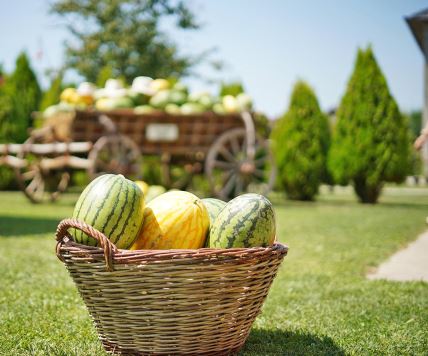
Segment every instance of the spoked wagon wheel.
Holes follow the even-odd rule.
[[[246,192],[252,192],[262,194],[266,194],[272,189],[276,175],[276,171],[274,161],[269,148],[268,142],[259,136],[256,136],[254,148],[254,157],[248,156],[246,129],[237,128],[226,132],[219,137],[213,144],[208,153],[205,165],[205,173],[209,181],[213,193],[220,198],[226,200]]]
[[[31,145],[38,142],[38,138],[30,137],[24,143],[21,150],[17,153],[17,157],[26,163],[20,167],[15,168],[15,173],[19,187],[31,202],[36,203],[40,203],[48,201],[55,201],[61,193],[65,191],[68,185],[70,178],[70,174],[62,169],[53,170],[45,168],[43,162],[46,159],[53,158],[48,155],[39,155],[31,152]]]
[[[111,173],[121,174],[127,177],[135,178],[141,170],[141,166],[142,158],[138,146],[128,136],[117,134],[103,136],[96,141],[88,156],[88,158],[91,163],[88,169],[89,176],[93,179],[102,174]]]

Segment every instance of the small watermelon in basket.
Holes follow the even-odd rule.
[[[214,220],[210,229],[208,246],[212,248],[234,248],[265,247],[270,246],[274,243],[276,230],[274,213],[272,205],[266,197],[258,194],[243,194],[233,199],[223,207]]]
[[[103,233],[119,248],[129,248],[134,242],[138,235],[143,221],[144,207],[144,196],[140,188],[133,182],[127,179],[122,175],[104,174],[91,182],[85,189],[80,196],[75,206],[73,218],[84,222]],[[94,238],[89,236],[81,231],[74,230],[72,234],[76,242],[92,246],[96,246],[97,242]]]

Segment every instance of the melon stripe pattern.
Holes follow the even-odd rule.
[[[109,202],[112,196],[116,196],[118,192],[119,192],[121,187],[121,183],[119,180],[115,180],[112,187],[105,196],[102,201],[99,207],[95,210],[95,214],[93,217],[92,221],[88,222],[91,226],[95,226],[100,213],[106,206],[107,202]],[[92,211],[93,210],[88,210],[87,214],[85,216],[85,220],[87,219],[87,215],[91,213]],[[107,218],[104,220],[108,222]],[[111,232],[109,232],[109,237],[111,234]],[[113,210],[115,209],[110,209]]]
[[[131,218],[136,207],[135,206],[136,203],[140,204],[141,203],[137,201],[136,196],[137,198],[137,192],[138,188],[134,183],[133,187],[132,196],[131,210],[130,208],[129,211],[128,215],[125,220],[126,221],[122,224],[122,228],[118,236],[118,237],[115,241],[122,236],[126,227],[128,226],[130,218]],[[134,239],[126,246],[130,247],[133,243],[136,240]],[[126,201],[128,201],[128,190],[127,192],[127,196],[125,200]],[[112,233],[116,231],[115,227],[112,231]],[[125,207],[126,202],[123,206]]]
[[[256,194],[246,194],[236,197],[228,203],[216,218],[210,230],[209,243],[209,247],[214,248],[253,247],[265,247],[273,244],[275,237],[275,219],[272,206],[268,199],[263,196]]]
[[[119,225],[122,221],[122,219],[118,217],[123,217],[124,211],[126,207],[129,203],[128,197],[129,193],[129,189],[128,188],[125,192],[125,198],[122,205],[120,209],[120,211],[118,211],[117,207],[120,202],[120,200],[116,200],[114,203],[113,207],[111,208],[111,212],[110,216],[106,219],[105,226],[104,228],[106,228],[111,221],[112,225],[114,220],[112,220],[115,216],[117,217],[116,222],[113,227],[109,230],[110,232],[110,236],[114,236],[114,234]],[[121,234],[120,234],[115,238],[111,237],[111,241],[115,244],[116,244],[118,239],[120,238]],[[122,224],[125,228],[126,224],[126,223]],[[130,210],[130,215],[132,212],[132,210]],[[134,205],[134,201],[132,205],[133,207]]]
[[[73,214],[73,218],[74,217],[90,224],[92,223],[87,220],[88,215],[92,210],[95,199],[87,199],[88,196],[91,197],[95,189],[101,185],[106,185],[114,179],[114,175],[103,175],[93,181],[82,193],[76,205],[75,210],[78,206],[78,210],[77,214]],[[91,238],[82,232],[83,231],[77,230],[76,241],[83,244],[92,246],[96,246],[97,242],[95,239]],[[78,203],[81,202],[81,204]]]
[[[119,202],[119,200],[116,200],[112,209],[110,213],[105,221],[104,225],[102,226],[102,230],[105,230],[108,224],[112,219],[117,212],[117,206]],[[123,212],[128,200],[128,190],[125,191],[126,195],[122,206],[119,215],[122,216],[123,214]],[[112,228],[112,232],[116,229],[119,221],[119,218],[116,222],[116,225]],[[120,190],[121,189],[122,189],[123,182],[121,182]],[[116,241],[111,241],[114,242]]]
[[[75,206],[73,217],[77,219],[85,222],[102,232],[119,248],[127,249],[131,246],[137,237],[143,222],[144,208],[144,199],[143,194],[136,184],[120,175],[106,174],[97,178],[86,187]],[[79,231],[75,231],[73,235],[76,241],[80,243],[93,246],[98,245],[96,240]]]

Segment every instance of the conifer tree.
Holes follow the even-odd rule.
[[[337,112],[337,121],[328,163],[334,178],[340,184],[352,183],[361,203],[377,203],[384,182],[401,182],[405,177],[409,168],[409,143],[408,126],[388,88],[386,80],[376,60],[370,46],[364,51],[359,48],[353,73],[348,83],[347,88]]]
[[[273,130],[272,136],[278,169],[278,175],[280,183],[284,188],[289,198],[297,200],[313,200],[318,191],[319,186],[327,175],[326,168],[326,161],[329,142],[329,129],[327,116],[321,112],[315,93],[311,87],[300,80],[293,89],[289,108],[285,115],[278,121]]]
[[[14,72],[6,78],[5,83],[2,88],[0,116],[0,139],[4,142],[22,142],[27,138],[28,134],[27,130],[31,125],[32,121],[31,117],[31,113],[39,108],[39,104],[41,96],[41,91],[36,77],[30,65],[28,57],[25,53],[21,53],[17,58],[16,65]]]

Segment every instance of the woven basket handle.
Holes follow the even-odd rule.
[[[106,266],[109,271],[113,271],[113,254],[118,251],[117,247],[102,233],[91,226],[81,221],[74,219],[63,219],[59,224],[57,228],[56,235],[57,244],[56,247],[56,252],[57,256],[60,260],[64,262],[64,260],[60,253],[60,248],[63,242],[65,237],[74,242],[72,235],[67,231],[71,228],[75,228],[92,237],[98,241],[100,247],[103,249]]]

